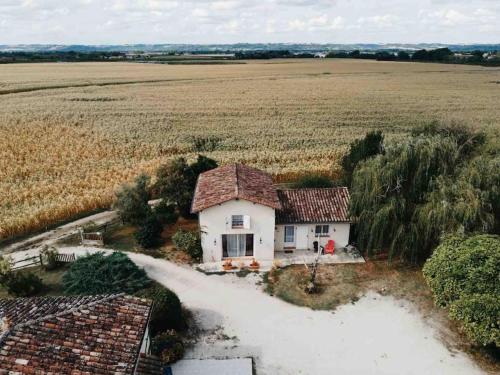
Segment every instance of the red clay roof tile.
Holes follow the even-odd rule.
[[[0,334],[0,374],[12,372],[23,374],[43,373],[66,374],[133,374],[142,340],[145,332],[152,303],[146,300],[119,294],[118,295],[0,299],[0,314],[4,319],[5,326]]]
[[[233,164],[219,167],[201,174],[198,179],[192,204],[192,212],[196,213],[213,206],[235,199],[241,199],[271,207],[277,209],[281,207],[276,190],[270,175],[260,170],[241,164]]]
[[[283,190],[278,190],[278,194],[282,207],[281,209],[276,211],[276,224],[313,223],[344,222],[349,222],[348,211],[349,193],[347,187],[339,187],[337,188],[309,189]]]

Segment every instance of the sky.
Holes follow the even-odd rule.
[[[481,43],[500,43],[500,0],[214,0],[0,0],[0,44],[112,44],[167,43],[203,44],[224,43],[281,43],[285,42],[312,43],[446,43],[454,44]]]

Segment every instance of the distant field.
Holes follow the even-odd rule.
[[[412,126],[430,120],[458,120],[482,126],[490,132],[498,134],[500,114],[500,68],[449,65],[383,62],[352,60],[288,60],[253,61],[240,65],[168,65],[123,63],[25,64],[3,65],[0,69],[0,239],[39,229],[74,215],[109,205],[118,185],[131,179],[142,171],[152,171],[161,163],[179,154],[194,158],[193,137],[211,137],[215,139],[214,150],[206,153],[222,162],[243,161],[268,170],[280,180],[286,180],[305,172],[314,171],[334,175],[338,172],[338,161],[349,142],[371,129],[381,129],[390,137],[401,137]]]

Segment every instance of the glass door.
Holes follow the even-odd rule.
[[[295,227],[293,226],[285,226],[284,229],[284,247],[295,247]]]

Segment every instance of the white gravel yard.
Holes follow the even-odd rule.
[[[149,276],[176,292],[186,307],[192,311],[203,332],[201,340],[187,352],[186,358],[237,357],[254,357],[258,375],[288,375],[305,374],[309,375],[356,374],[463,374],[472,375],[483,373],[463,352],[450,352],[437,336],[437,331],[409,303],[371,292],[355,303],[340,307],[335,312],[315,311],[286,303],[261,291],[251,279],[241,279],[234,275],[208,276],[195,270],[141,254],[129,254],[131,259],[146,270]],[[90,249],[79,248],[63,248],[61,252],[73,252],[80,256]]]

